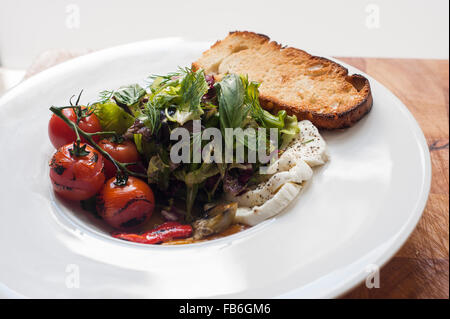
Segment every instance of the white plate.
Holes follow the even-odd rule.
[[[209,44],[190,42],[172,38],[142,42],[105,50],[75,59],[45,71],[27,80],[4,95],[0,101],[1,180],[0,185],[0,294],[4,296],[48,297],[154,297],[158,298],[241,297],[336,297],[363,280],[372,264],[381,266],[400,248],[414,228],[425,206],[430,186],[431,172],[428,148],[419,126],[403,104],[389,91],[369,76],[375,102],[371,113],[350,129],[324,133],[331,157],[330,163],[316,170],[313,180],[300,196],[284,213],[249,230],[216,241],[176,247],[148,246],[120,241],[107,236],[85,215],[78,215],[53,197],[48,176],[48,162],[53,151],[47,136],[47,125],[50,115],[49,106],[66,104],[69,97],[85,89],[84,102],[95,99],[99,91],[142,80],[152,73],[161,74],[191,64]],[[351,73],[360,71],[348,66]]]

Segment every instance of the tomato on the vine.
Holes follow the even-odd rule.
[[[76,139],[76,134],[71,127],[64,122],[61,118],[54,114],[53,114],[49,122],[48,129],[49,137],[54,147],[57,149],[64,145],[74,142]],[[100,122],[95,114],[91,114],[80,118],[78,125],[80,129],[88,133],[95,133],[101,131],[102,129]],[[77,117],[74,108],[67,108],[62,110],[63,115],[65,115],[72,122],[76,123]],[[87,112],[87,107],[83,107],[80,109],[84,112]],[[93,136],[94,141],[98,141],[100,137]],[[82,137],[81,139],[82,142],[86,142]]]
[[[129,176],[125,185],[121,186],[117,185],[115,176],[107,181],[97,198],[97,212],[108,224],[117,229],[130,230],[146,222],[151,216],[154,210],[155,202],[153,193],[149,185],[145,182],[135,177]]]
[[[81,151],[78,155],[75,151],[76,146],[73,142],[58,149],[54,154],[50,162],[50,178],[52,182],[53,188],[56,193],[65,198],[71,200],[85,200],[93,196],[100,191],[103,186],[105,179],[103,171],[103,159],[102,155],[90,146],[86,144],[81,144],[78,146]]]
[[[124,163],[134,163],[140,161],[140,156],[135,145],[132,141],[126,140],[118,142],[113,139],[104,139],[97,143],[101,148],[109,154],[114,159],[119,162]],[[104,160],[105,174],[106,178],[108,179],[116,175],[117,169],[113,163],[109,160],[105,158]],[[133,166],[129,166],[128,169],[133,170]]]

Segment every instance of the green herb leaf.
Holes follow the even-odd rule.
[[[286,116],[284,123],[285,123],[284,127],[281,131],[281,133],[285,134],[289,134],[294,135],[300,132],[300,128],[298,126],[298,121],[295,115],[291,115],[293,116]]]
[[[284,123],[284,127],[281,131],[281,135],[282,141],[281,149],[283,149],[287,147],[294,138],[300,131],[300,129],[298,126],[298,121],[295,115],[291,115],[293,116],[286,116]]]
[[[146,91],[138,84],[132,84],[132,85],[120,87],[113,95],[116,100],[119,104],[125,105],[129,107],[139,102],[139,101],[146,93]]]
[[[199,184],[206,180],[208,178],[212,176],[216,175],[220,172],[219,169],[215,163],[202,163],[201,167],[193,171],[186,174],[184,178],[184,180],[187,186],[191,186],[195,184]]]
[[[178,86],[167,86],[162,89],[158,91],[157,91],[150,96],[150,100],[156,108],[161,109],[163,109],[173,104],[178,104],[180,99],[181,98],[179,94],[180,88],[179,84]]]
[[[203,95],[207,93],[209,86],[205,79],[204,70],[199,70],[195,72],[189,69],[186,69],[186,73],[181,83],[180,91],[181,97],[180,109],[184,111],[189,111],[204,114],[200,107],[201,103],[201,99]]]
[[[143,138],[142,134],[133,134],[133,139],[136,146],[137,150],[140,154],[142,154],[144,153],[142,140]]]
[[[105,103],[111,99],[114,93],[114,91],[112,91],[104,90],[99,93],[99,97],[97,102],[95,103],[99,103],[101,104]]]
[[[155,142],[154,140],[148,141],[143,138],[142,134],[133,134],[133,139],[137,149],[139,153],[143,155],[144,156],[146,160],[150,160],[150,158],[156,154],[159,146],[157,147]]]
[[[187,222],[192,222],[193,219],[192,214],[192,208],[193,208],[198,191],[198,184],[194,184],[193,186],[187,186],[186,191],[186,206],[187,212],[186,217],[185,217]]]
[[[159,155],[155,155],[150,159],[147,171],[148,183],[153,184],[157,184],[160,190],[166,190],[169,185],[169,177],[171,172],[169,166],[162,161]]]
[[[149,101],[149,102],[145,104],[143,109],[137,113],[137,118],[142,121],[147,128],[149,128],[152,135],[157,133],[161,126],[160,110],[156,108],[156,106],[151,102],[153,101]]]
[[[118,134],[124,134],[129,127],[134,123],[134,118],[129,114],[122,108],[117,105],[114,101],[107,101],[106,103],[100,104],[96,104],[94,110],[95,114],[99,120],[103,130],[108,131],[114,131]]]
[[[242,126],[250,110],[249,105],[244,105],[245,89],[240,76],[234,74],[230,74],[222,78],[224,79],[216,84],[216,89],[218,89],[219,115],[220,124],[222,131],[226,128],[238,128]]]
[[[246,93],[244,98],[245,102],[251,109],[251,115],[258,123],[260,125],[267,128],[272,128],[283,129],[285,125],[286,111],[279,111],[277,115],[274,115],[269,112],[265,110],[260,106],[259,97],[259,84],[255,82],[249,82],[247,77],[241,76],[242,81],[244,85],[245,93]]]
[[[165,75],[152,75],[148,77],[147,82],[149,83],[148,88],[153,92],[157,91],[166,86],[176,86],[179,82],[179,81],[185,73],[186,69],[179,68],[179,71],[175,72],[172,72]]]
[[[264,114],[259,102],[259,93],[258,89],[260,84],[256,82],[249,82],[247,76],[240,76],[243,83],[245,92],[244,103],[250,107],[252,116],[260,125],[264,125]]]
[[[282,110],[277,113],[277,115],[274,115],[265,110],[263,110],[263,122],[264,126],[268,128],[272,128],[283,129],[285,125],[285,119],[287,114],[286,111]]]
[[[186,111],[176,110],[175,114],[172,115],[169,119],[172,121],[174,121],[181,125],[183,125],[187,122],[193,120],[199,119],[201,115],[196,112],[190,111]]]

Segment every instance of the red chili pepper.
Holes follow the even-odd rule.
[[[125,233],[113,233],[112,235],[113,237],[133,242],[148,244],[156,244],[160,243],[177,238],[186,238],[192,236],[192,227],[189,225],[184,225],[177,222],[166,222],[161,225],[157,227],[150,231],[145,232],[141,234]]]
[[[141,235],[137,234],[129,233],[112,233],[111,235],[116,238],[125,240],[133,242],[146,244],[147,242],[146,238]]]

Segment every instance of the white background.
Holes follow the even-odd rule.
[[[29,66],[37,55],[46,49],[65,48],[71,49],[87,48],[96,49],[124,43],[160,37],[175,36],[212,41],[223,38],[230,30],[248,30],[266,34],[276,41],[325,55],[336,56],[435,58],[447,59],[449,52],[449,0],[341,0],[289,1],[285,0],[257,1],[233,0],[210,1],[190,0],[155,1],[59,0],[0,0],[0,63],[3,68],[23,69]]]

